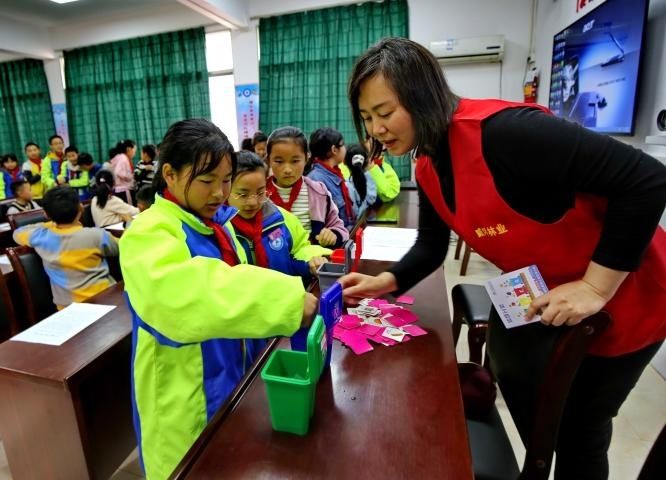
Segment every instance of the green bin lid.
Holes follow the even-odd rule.
[[[307,339],[307,346],[308,366],[312,382],[317,382],[323,370],[328,347],[324,320],[321,315],[317,315],[310,328]]]

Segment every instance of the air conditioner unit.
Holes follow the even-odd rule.
[[[430,50],[438,60],[440,64],[486,63],[499,62],[502,60],[504,51],[504,35],[485,36],[464,38],[455,38],[430,43]]]

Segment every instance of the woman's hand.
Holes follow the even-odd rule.
[[[335,245],[337,238],[333,231],[327,228],[322,228],[319,234],[315,236],[315,241],[316,239],[321,247],[327,247]]]
[[[601,310],[607,302],[606,298],[593,286],[582,280],[564,284],[535,299],[529,307],[526,317],[529,320],[541,310],[541,322],[547,325],[558,326],[567,325],[572,326],[577,324],[585,318],[594,314]]]
[[[353,273],[343,276],[339,280],[344,289],[343,293],[345,303],[352,305],[357,305],[362,298],[375,298],[384,294],[397,290],[397,282],[395,277],[392,273],[384,272],[375,277],[358,273]]]
[[[584,319],[600,311],[614,295],[628,274],[629,273],[611,269],[591,261],[583,278],[583,279],[561,285],[553,289],[546,294],[534,300],[527,311],[526,319],[530,321],[540,310],[543,324],[556,326],[567,325],[572,326],[578,324]]]
[[[314,257],[309,260],[308,264],[310,273],[313,275],[315,275],[318,269],[322,264],[327,263],[329,263],[327,259],[323,257]]]

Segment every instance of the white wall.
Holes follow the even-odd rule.
[[[131,16],[125,13],[114,16],[105,16],[93,21],[69,25],[65,28],[53,29],[51,37],[51,44],[54,50],[64,50],[167,32],[190,28],[213,23],[209,19],[194,11],[175,2],[173,5],[165,6],[157,10],[153,8],[132,11]]]
[[[409,0],[409,24],[410,38],[426,46],[431,42],[456,37],[469,37],[496,34],[504,34],[506,39],[505,54],[502,66],[502,98],[515,101],[522,100],[522,86],[526,62],[529,51],[529,40],[532,6],[532,0],[469,0],[465,1],[455,0]],[[475,76],[476,69],[469,67],[470,81],[479,81]],[[465,67],[455,67],[457,77],[460,69]],[[489,82],[493,77],[489,75]]]
[[[234,72],[234,81],[236,85],[255,84],[259,83],[259,76],[257,54],[259,48],[258,41],[258,20],[251,20],[248,29],[231,31],[231,36]]]
[[[55,57],[54,50],[52,47],[47,29],[28,24],[16,19],[4,17],[0,16],[0,50],[5,51],[10,54],[17,54],[11,59],[28,57],[46,59]]]

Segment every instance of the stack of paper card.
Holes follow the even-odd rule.
[[[383,299],[363,299],[357,308],[348,308],[348,314],[341,316],[333,331],[333,336],[358,355],[374,350],[370,342],[386,346],[392,346],[409,341],[414,336],[427,335],[426,331],[414,324],[418,321],[418,316],[406,307],[393,304]],[[409,305],[413,303],[413,297],[403,296],[398,300]]]

